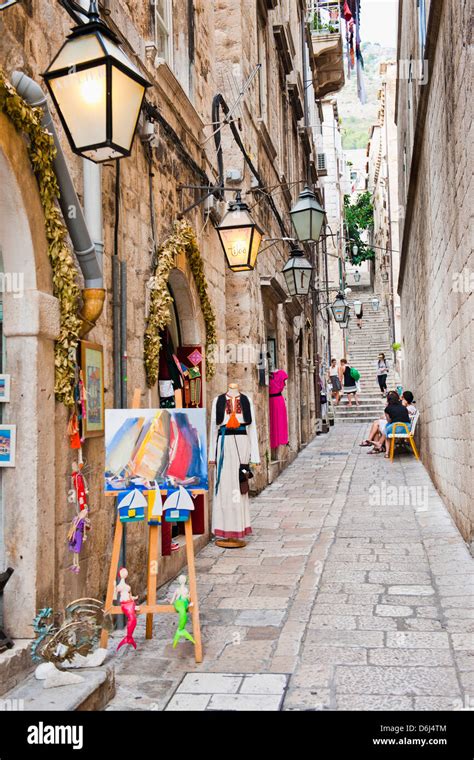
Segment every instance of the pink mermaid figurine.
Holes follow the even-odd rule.
[[[120,583],[115,584],[114,595],[115,600],[118,596],[121,604],[121,608],[127,620],[127,631],[126,635],[120,642],[117,647],[117,652],[124,644],[130,644],[136,650],[136,643],[133,637],[133,633],[137,624],[137,617],[136,613],[139,608],[134,601],[139,597],[131,595],[131,588],[126,581],[128,574],[128,570],[124,567],[119,570]]]

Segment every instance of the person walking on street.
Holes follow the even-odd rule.
[[[354,310],[357,322],[356,322],[359,329],[362,329],[363,306],[359,300],[355,300],[354,303]]]
[[[335,406],[339,405],[340,397],[340,392],[342,388],[341,382],[339,376],[339,371],[337,367],[337,361],[334,357],[331,361],[328,373],[329,380],[331,385],[332,397],[335,401]]]
[[[346,359],[341,359],[339,373],[339,378],[343,387],[344,391],[347,395],[348,399],[348,407],[352,407],[352,397],[355,401],[357,407],[360,405],[356,395],[358,390],[355,379],[351,376],[351,368]]]
[[[378,358],[377,367],[377,378],[379,385],[382,397],[386,397],[387,393],[387,377],[389,370],[388,364],[384,353],[380,353]]]

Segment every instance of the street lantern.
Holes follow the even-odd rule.
[[[292,255],[282,270],[290,296],[303,295],[308,295],[310,287],[311,279],[313,268],[311,264],[305,257],[303,251],[299,250],[292,250]]]
[[[221,222],[216,228],[230,269],[235,272],[250,271],[254,269],[263,233],[262,229],[254,222],[249,212],[249,208],[241,199],[240,193],[237,193],[235,201],[231,202],[227,212]]]
[[[361,279],[361,275],[359,271],[357,270],[356,270],[353,275],[355,283],[359,283]]]
[[[307,185],[300,195],[297,202],[290,212],[291,220],[297,236],[301,242],[318,241],[325,214],[325,210],[320,205],[313,191]]]
[[[84,13],[88,18],[88,22],[75,27],[43,76],[65,130],[73,152],[97,163],[130,155],[137,124],[146,89],[150,85],[120,47],[118,37],[100,20],[96,0],[91,0],[89,11]]]
[[[357,245],[355,243],[352,247],[352,253],[354,257],[357,256],[359,250]]]
[[[379,310],[380,302],[378,298],[374,297],[371,301],[373,311],[376,312]]]
[[[343,293],[339,292],[336,298],[331,307],[331,308],[335,322],[338,323],[341,327],[346,326],[349,318],[350,307]]]

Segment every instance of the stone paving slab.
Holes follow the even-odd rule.
[[[367,432],[363,425],[345,424],[312,441],[272,485],[250,502],[254,533],[243,550],[226,551],[210,543],[197,556],[198,589],[204,590],[200,600],[204,662],[195,664],[192,644],[183,640],[174,651],[171,644],[176,624],[175,615],[160,616],[153,640],[144,639],[144,620],[140,617],[135,636],[139,650],[114,652],[119,632],[111,637],[110,656],[116,666],[116,695],[106,709],[207,711],[312,710],[457,710],[474,708],[474,562],[421,463],[408,454],[398,454],[394,462],[370,456],[358,444]],[[386,503],[384,494],[399,494],[398,503]],[[342,451],[345,455],[320,457],[321,451]],[[421,489],[408,499],[409,487]],[[173,583],[159,591],[163,599]]]

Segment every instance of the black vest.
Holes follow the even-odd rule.
[[[252,422],[252,418],[249,398],[243,394],[240,394],[240,401],[244,423],[249,426]],[[216,412],[216,424],[219,425],[223,424],[226,406],[226,394],[222,394],[217,397]]]

